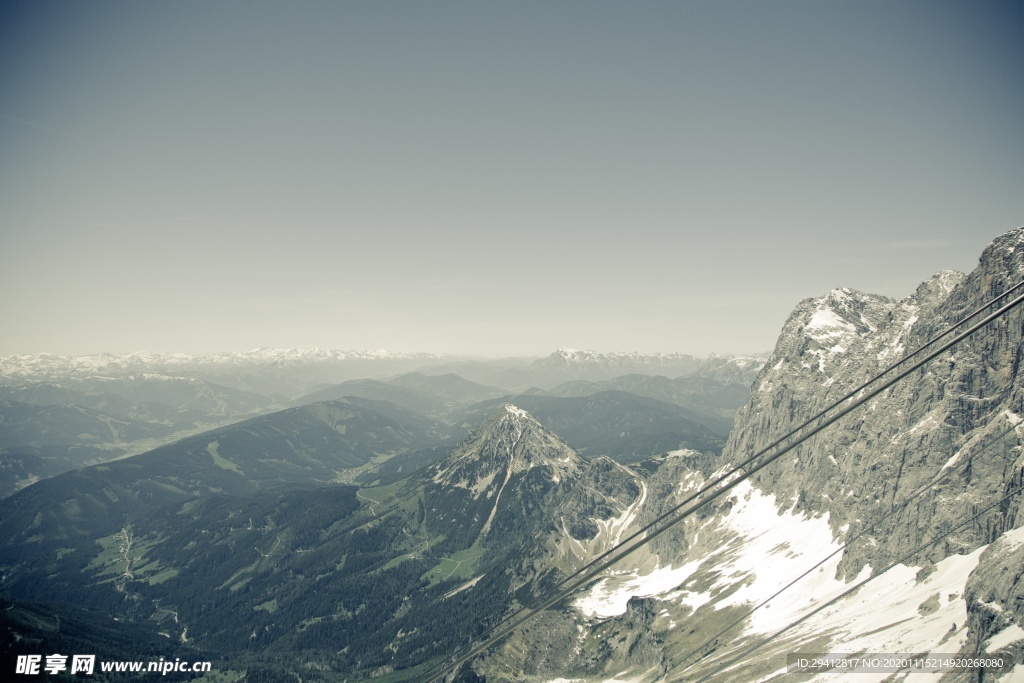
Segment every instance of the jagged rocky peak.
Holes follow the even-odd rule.
[[[875,332],[884,321],[896,302],[886,297],[861,292],[844,287],[834,289],[824,296],[809,300],[798,307],[794,315],[801,320],[804,336],[820,341],[837,338],[848,338],[853,335],[862,336]]]
[[[995,239],[982,253],[978,268],[969,275],[953,270],[943,270],[922,283],[913,294],[901,300],[841,287],[822,296],[805,300],[797,306],[786,322],[775,349],[762,375],[765,381],[773,371],[803,369],[816,376],[816,381],[830,386],[833,377],[844,376],[848,381],[840,383],[852,387],[867,375],[892,363],[985,300],[1008,289],[1019,281],[1024,269],[1024,228],[1018,228]],[[835,372],[843,366],[849,366],[843,374]],[[938,315],[943,310],[952,315]]]
[[[780,388],[780,378],[790,387],[804,383],[822,385],[832,394],[855,386],[875,372],[889,365],[920,344],[920,322],[946,303],[968,281],[968,276],[957,271],[943,270],[922,283],[913,294],[901,300],[842,287],[834,289],[822,296],[804,300],[796,307],[787,320],[773,352],[754,385],[755,392],[768,393]]]
[[[584,462],[576,452],[556,435],[546,429],[526,411],[508,403],[490,415],[475,432],[461,444],[446,458],[434,466],[433,481],[438,484],[468,489],[476,493],[484,493],[497,480],[538,468],[544,468],[547,475],[553,482],[558,483],[576,475]]]
[[[866,356],[888,355],[903,348],[900,341],[916,319],[917,304],[909,298],[901,302],[883,296],[868,294],[847,288],[838,288],[823,296],[802,301],[791,314],[784,325],[774,350],[754,384],[753,391],[768,395],[803,384],[830,387],[838,381],[839,388],[854,385],[861,380],[867,370],[859,360]]]

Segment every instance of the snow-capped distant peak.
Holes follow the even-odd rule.
[[[613,352],[600,352],[592,350],[583,350],[566,347],[560,347],[549,357],[560,357],[567,360],[581,361],[623,359],[636,360],[650,358],[689,358],[689,355],[676,352],[667,353],[657,352],[653,353],[612,351]]]
[[[565,347],[561,347],[552,354],[550,358],[556,358],[563,361],[572,362],[591,362],[601,358],[602,354],[592,350],[582,350]]]
[[[79,356],[63,356],[47,353],[14,355],[0,358],[0,375],[22,379],[35,379],[53,376],[75,376],[118,375],[148,373],[161,374],[168,368],[177,368],[221,366],[298,365],[309,363],[326,363],[359,360],[430,359],[452,357],[441,354],[392,352],[381,350],[360,351],[312,348],[306,349],[277,349],[261,347],[242,352],[224,352],[205,354],[164,353],[140,351],[121,355],[108,353]]]

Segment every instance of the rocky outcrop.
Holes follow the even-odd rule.
[[[1024,587],[1024,528],[1018,528],[1002,536],[983,553],[977,568],[972,574],[966,586],[970,632],[971,636],[965,648],[968,652],[1001,651],[1005,646],[1018,645],[1013,651],[1024,652]],[[998,638],[999,634],[1006,634],[1005,638]]]

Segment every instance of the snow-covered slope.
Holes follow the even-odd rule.
[[[898,564],[849,595],[840,597],[874,574],[869,566],[850,581],[835,577],[843,544],[833,535],[826,517],[779,510],[776,500],[744,482],[729,496],[728,511],[687,527],[692,544],[683,558],[645,571],[632,566],[615,571],[578,597],[574,605],[590,619],[598,633],[617,620],[623,620],[636,597],[644,597],[656,617],[649,628],[660,633],[666,650],[658,671],[648,673],[644,680],[693,680],[711,672],[730,673],[720,680],[767,680],[786,674],[787,654],[795,652],[858,652],[957,653],[968,639],[966,584],[985,548],[951,556],[925,569],[920,563]],[[779,632],[784,632],[755,654],[737,657],[746,648],[766,641]],[[864,681],[883,681],[892,673],[863,677]],[[804,617],[808,620],[787,632],[786,626]]]

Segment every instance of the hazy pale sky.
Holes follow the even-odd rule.
[[[258,346],[465,352],[486,355],[543,355],[560,346],[594,349],[733,353],[769,350],[794,304],[840,285],[902,298],[938,269],[971,270],[989,240],[1024,223],[1024,3],[975,1],[386,2],[114,2],[33,0],[0,4],[0,354],[242,350]]]

